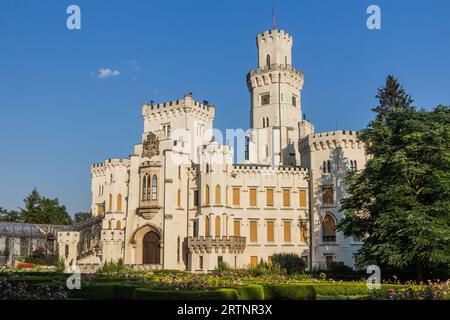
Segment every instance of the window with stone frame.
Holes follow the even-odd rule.
[[[274,189],[272,188],[267,188],[266,191],[266,206],[271,207],[275,206],[274,205]]]
[[[272,243],[274,242],[275,221],[273,220],[269,220],[266,222],[267,226],[267,242]]]
[[[255,243],[257,242],[257,227],[258,221],[256,220],[250,220],[249,225],[250,223],[250,242]]]
[[[257,205],[257,188],[250,188],[249,191],[249,205],[252,207],[256,207]]]
[[[325,206],[329,206],[334,204],[334,196],[333,187],[331,186],[325,186],[327,187],[322,187],[322,197],[323,205]]]
[[[261,105],[266,105],[270,104],[270,93],[266,93],[261,95]]]

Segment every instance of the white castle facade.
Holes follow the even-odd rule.
[[[338,204],[345,194],[344,177],[349,170],[356,170],[365,166],[366,158],[364,146],[357,140],[357,132],[348,130],[315,133],[313,125],[302,116],[301,92],[304,81],[303,73],[293,67],[291,53],[294,39],[284,31],[274,29],[257,35],[258,67],[248,73],[247,83],[250,94],[250,129],[245,135],[246,146],[244,163],[235,165],[233,147],[221,145],[213,137],[214,105],[194,100],[190,93],[180,99],[158,104],[144,103],[142,107],[144,126],[141,143],[134,146],[133,152],[128,159],[111,159],[91,166],[92,182],[92,222],[72,231],[58,233],[59,252],[68,265],[76,264],[86,271],[96,268],[106,262],[122,259],[125,264],[145,268],[175,269],[202,272],[213,270],[222,261],[235,268],[254,266],[262,260],[269,263],[272,255],[278,253],[294,253],[306,259],[308,268],[325,267],[336,261],[354,267],[357,252],[361,245],[359,239],[347,238],[335,230],[336,223],[343,217]]]

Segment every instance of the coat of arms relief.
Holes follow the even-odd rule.
[[[148,157],[150,158],[156,155],[159,155],[159,140],[157,136],[152,132],[149,132],[146,138],[143,143],[143,148],[142,157]]]

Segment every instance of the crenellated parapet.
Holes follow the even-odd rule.
[[[234,164],[232,167],[231,176],[236,176],[240,174],[249,175],[257,175],[261,174],[266,175],[270,174],[273,175],[287,176],[288,175],[297,176],[299,175],[305,178],[308,176],[308,169],[306,168],[296,166],[280,167],[273,167],[269,165],[240,164]]]
[[[195,114],[198,118],[202,118],[207,119],[210,121],[214,120],[215,114],[215,106],[205,101],[201,102],[193,99],[191,94],[187,94],[181,99],[175,100],[156,104],[152,103],[142,103],[142,117],[147,120],[156,121],[166,119],[170,119],[174,117],[183,115],[187,113]]]
[[[364,143],[358,140],[358,132],[350,130],[339,130],[335,131],[323,132],[310,135],[304,138],[300,142],[300,148],[301,154],[305,154],[309,152],[324,150],[332,150],[337,148],[354,149],[364,149]]]
[[[98,177],[105,176],[106,174],[107,169],[113,169],[119,167],[123,167],[127,168],[130,167],[130,163],[131,163],[129,159],[123,159],[111,158],[113,159],[108,159],[103,162],[94,164],[91,165],[91,173],[92,177]]]
[[[282,29],[274,29],[276,30],[271,29],[257,34],[257,45],[269,44],[271,42],[275,40],[282,40],[293,45],[293,37],[287,33],[287,32]]]

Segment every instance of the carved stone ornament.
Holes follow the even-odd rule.
[[[150,157],[150,158],[156,155],[159,155],[159,142],[158,138],[153,132],[149,132],[144,142],[143,143],[143,148],[142,157]]]

